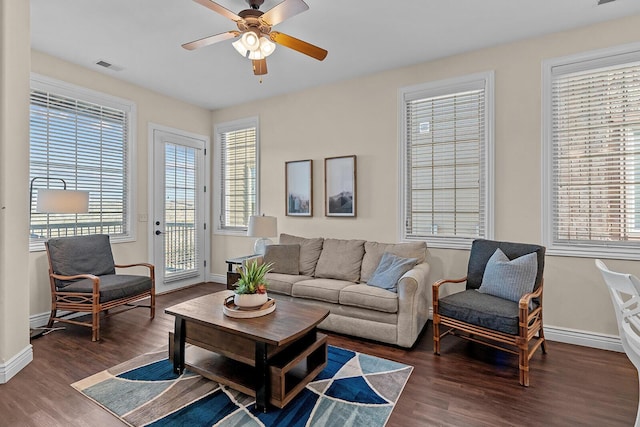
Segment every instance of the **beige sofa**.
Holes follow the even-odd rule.
[[[273,298],[292,300],[327,308],[331,314],[318,326],[322,329],[411,348],[428,319],[428,309],[431,305],[431,294],[428,279],[429,265],[425,262],[427,245],[423,242],[390,244],[357,240],[306,238],[281,234],[278,245],[268,246],[264,257],[256,257],[260,262],[273,262],[273,272],[267,273],[268,292]],[[409,269],[396,280],[398,270],[387,268],[390,262],[403,265],[399,272]],[[385,281],[393,281],[398,290],[386,289]]]

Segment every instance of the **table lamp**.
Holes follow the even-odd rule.
[[[277,236],[277,218],[272,216],[250,216],[247,235],[250,237],[258,237],[254,245],[254,253],[264,255],[266,247],[267,246],[273,243],[269,238]]]

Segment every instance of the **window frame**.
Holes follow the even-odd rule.
[[[132,165],[136,165],[137,153],[136,131],[137,127],[137,108],[135,102],[42,75],[31,72],[30,77],[30,90],[39,90],[53,93],[58,95],[123,111],[127,116],[128,123],[127,132],[125,172],[126,176],[125,201],[127,208],[124,221],[125,233],[121,235],[113,235],[110,239],[111,243],[122,243],[136,241],[136,221],[132,220],[136,217],[137,208],[133,193],[137,186],[137,176]],[[44,243],[47,239],[36,239],[29,237],[29,244],[30,252],[41,251],[45,250]],[[29,157],[29,167],[31,170],[31,157]],[[34,191],[41,187],[35,185]]]
[[[448,79],[414,85],[400,88],[398,98],[398,114],[399,142],[398,146],[399,172],[398,182],[399,186],[398,197],[399,209],[398,234],[401,241],[426,241],[429,247],[455,249],[470,249],[472,241],[477,238],[493,239],[494,233],[494,123],[495,119],[494,106],[494,70]],[[408,133],[407,126],[406,103],[408,99],[413,99],[417,96],[429,98],[453,94],[479,88],[482,84],[484,88],[485,117],[484,126],[484,154],[485,158],[484,173],[484,223],[485,235],[476,237],[443,237],[429,236],[413,237],[407,235],[405,223],[407,216],[407,174],[409,169],[407,154]]]
[[[248,224],[244,227],[239,228],[235,227],[223,227],[221,217],[223,214],[223,208],[221,200],[222,194],[222,179],[220,171],[222,171],[222,134],[251,127],[255,127],[255,147],[256,156],[255,185],[256,196],[255,205],[255,211],[250,215],[257,215],[260,211],[260,135],[259,119],[258,116],[253,116],[221,123],[214,124],[214,177],[213,181],[214,193],[213,201],[214,223],[213,234],[224,235],[246,236]]]
[[[559,69],[558,74],[562,75],[593,70],[636,62],[640,62],[640,43],[633,43],[620,46],[544,60],[542,64],[542,217],[542,240],[547,249],[547,255],[595,258],[602,257],[617,259],[636,260],[640,259],[640,242],[621,244],[616,241],[599,241],[555,242],[554,233],[555,224],[554,207],[554,192],[553,175],[554,171],[553,108],[553,100],[552,93],[554,77],[554,69]]]

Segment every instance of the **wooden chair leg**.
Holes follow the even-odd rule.
[[[431,323],[433,323],[433,332],[434,350],[434,354],[439,355],[440,355],[440,339],[439,326],[439,322],[435,320]]]
[[[527,348],[520,347],[519,352],[519,362],[520,380],[520,384],[526,387],[530,386],[529,385],[529,361],[528,348],[528,344],[524,343],[527,345]]]
[[[537,338],[542,340],[541,346],[543,354],[547,354],[546,341],[543,330],[542,326],[541,326],[538,333],[539,338]]]
[[[155,315],[155,295],[153,292],[150,297],[150,318],[153,319],[154,319]]]
[[[49,328],[53,328],[54,318],[55,316],[56,318],[57,310],[58,309],[52,308],[48,322],[46,327]]]
[[[100,337],[100,312],[94,310],[92,313],[92,341],[99,341]]]

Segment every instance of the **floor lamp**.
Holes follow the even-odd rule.
[[[48,181],[53,180],[61,181],[63,185],[63,189],[48,189],[50,188],[37,189],[37,194],[36,213],[58,214],[79,213],[84,213],[88,212],[89,196],[89,191],[73,190],[67,190],[66,182],[63,178],[35,177],[30,180],[29,199],[30,207],[29,211],[31,217],[31,206],[33,195],[34,183],[38,180],[44,180]],[[36,338],[53,329],[45,328],[32,328],[30,331],[30,339]]]
[[[63,185],[63,189],[48,189],[50,188],[37,189],[37,195],[36,212],[41,213],[84,213],[88,212],[89,195],[89,191],[73,190],[67,190],[67,185],[65,180],[61,178],[40,177],[36,176],[30,180],[30,189],[29,198],[30,204],[32,203],[34,184],[36,180],[54,180],[61,181]]]

